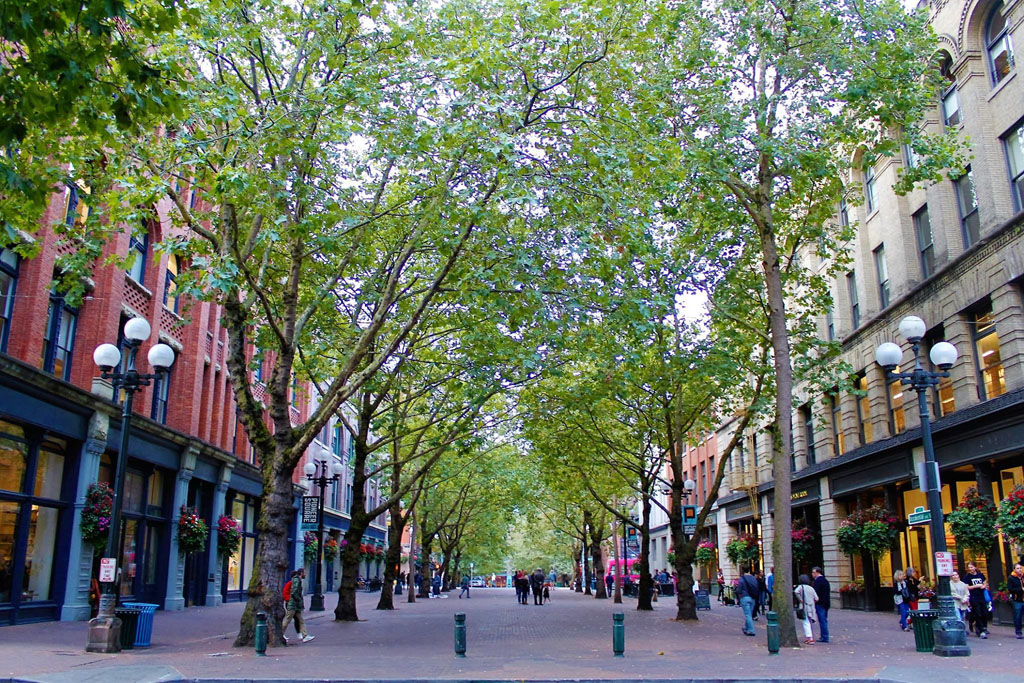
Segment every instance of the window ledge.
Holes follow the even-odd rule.
[[[994,98],[1006,87],[1009,82],[1013,81],[1016,75],[1016,70],[1014,69],[999,83],[993,86],[987,98],[989,102]]]

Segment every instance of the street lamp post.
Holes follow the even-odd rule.
[[[327,484],[338,481],[343,470],[343,466],[340,461],[335,460],[329,467],[327,459],[308,461],[303,468],[307,479],[318,487],[319,492],[318,509],[317,554],[315,572],[314,593],[311,597],[310,604],[310,611],[324,611],[324,597],[322,591],[324,524],[325,491]]]
[[[925,457],[926,494],[930,513],[930,531],[934,553],[947,551],[939,472],[933,448],[929,408],[926,395],[927,390],[938,386],[939,380],[949,376],[948,369],[955,363],[958,354],[955,346],[947,342],[938,342],[932,346],[929,357],[939,371],[928,371],[923,368],[919,351],[926,329],[924,321],[917,316],[907,316],[900,322],[899,329],[901,336],[911,343],[914,356],[914,369],[908,372],[895,372],[902,359],[903,351],[897,344],[890,342],[883,343],[876,350],[876,362],[884,369],[888,380],[900,379],[901,384],[910,386],[917,393],[921,426],[922,445]],[[939,576],[937,562],[935,575],[939,580],[938,598],[940,618],[933,624],[935,640],[934,655],[949,657],[970,655],[964,624],[957,617],[954,600],[950,590],[950,576]]]
[[[167,345],[158,342],[150,348],[147,357],[155,372],[151,374],[138,373],[135,363],[138,347],[151,336],[151,325],[143,318],[137,317],[129,320],[124,327],[124,343],[126,354],[125,370],[116,370],[121,361],[121,352],[115,344],[103,343],[94,350],[93,359],[101,371],[101,378],[110,380],[115,392],[119,389],[126,391],[122,407],[120,445],[115,474],[113,499],[104,559],[115,559],[120,539],[123,490],[133,409],[134,394],[142,387],[150,385],[152,381],[164,378],[175,359],[174,351]],[[113,616],[117,601],[116,581],[118,573],[115,569],[108,581],[103,581],[97,617],[90,621],[89,641],[85,650],[91,652],[119,652],[120,620]]]

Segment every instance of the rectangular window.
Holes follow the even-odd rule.
[[[936,409],[932,414],[942,417],[951,413],[956,409],[951,377],[939,378],[939,384],[935,389],[935,394],[934,398]],[[929,350],[936,343],[944,339],[944,326],[940,324],[931,329],[926,336],[925,345]],[[939,369],[930,363],[930,358],[927,365],[932,372]],[[922,354],[927,357],[927,353]]]
[[[954,85],[944,92],[942,96],[942,110],[944,122],[947,127],[955,127],[960,125],[961,119],[959,97],[957,88]]]
[[[972,334],[974,345],[976,364],[979,375],[979,399],[984,400],[994,398],[1003,394],[1006,390],[1004,372],[1001,362],[999,340],[992,312],[990,310],[980,311],[972,317],[973,329]]]
[[[332,446],[332,451],[335,455],[340,456],[342,451],[342,425],[339,423],[333,427]]]
[[[826,324],[827,340],[832,342],[835,338],[835,328],[833,311],[831,305],[826,311]]]
[[[0,352],[6,352],[10,328],[10,323],[15,301],[18,272],[19,258],[11,249],[0,248]]]
[[[140,284],[144,284],[145,266],[148,248],[148,236],[144,233],[141,238],[137,238],[133,233],[130,238],[129,256],[132,260],[127,270],[128,275],[134,280]]]
[[[871,413],[870,400],[868,394],[868,381],[865,374],[862,374],[857,377],[855,386],[858,391],[857,402],[858,425],[859,433],[861,440],[861,445],[865,445],[869,443],[873,440],[873,431],[871,419]]]
[[[179,268],[179,261],[177,256],[172,254],[168,258],[167,268],[165,272],[165,286],[163,300],[164,306],[176,314],[179,313],[179,301],[177,279]]]
[[[706,497],[708,492],[707,469],[707,462],[703,460],[700,464],[700,481],[701,491],[706,500]]]
[[[253,374],[254,381],[259,382],[263,382],[263,360],[262,356],[255,356],[254,359],[255,368]]]
[[[969,165],[964,174],[954,181],[954,187],[961,219],[962,231],[965,248],[969,247],[977,242],[980,236],[980,221],[972,171]]]
[[[170,373],[163,373],[161,377],[155,380],[151,418],[163,424],[166,424],[170,379]]]
[[[864,188],[867,211],[869,215],[877,209],[876,180],[875,171],[872,164],[867,164],[864,169]]]
[[[51,291],[47,325],[45,331],[42,364],[43,370],[65,380],[70,378],[72,354],[77,324],[77,310],[67,305],[63,296],[57,293],[55,289]]]
[[[917,212],[913,216],[917,246],[919,252],[923,278],[929,278],[935,271],[934,246],[927,204]]]
[[[291,378],[290,397],[290,405],[295,408],[298,408],[298,382],[297,377],[293,371]]]
[[[88,188],[82,186],[77,182],[67,184],[65,192],[64,217],[63,221],[66,226],[83,225],[89,215],[90,210],[87,204],[81,199],[83,194],[87,196],[91,193]]]
[[[812,465],[816,463],[815,440],[815,436],[812,411],[809,404],[800,408],[806,446],[807,464]]]
[[[1017,126],[1004,140],[1009,166],[1010,180],[1012,188],[1015,208],[1017,211],[1024,210],[1024,122]]]
[[[849,216],[848,207],[845,199],[841,199],[839,205],[839,220],[840,226],[844,228],[849,227]]]
[[[888,383],[887,397],[889,412],[889,421],[891,433],[894,435],[905,431],[906,427],[904,404],[904,390],[901,380],[897,379]],[[899,365],[894,372],[900,372]]]
[[[878,282],[881,308],[884,309],[889,305],[889,282],[885,257],[885,253],[884,244],[877,247],[874,251],[874,258]]]
[[[843,431],[841,404],[839,399],[838,390],[829,397],[833,437],[833,447],[834,455],[838,457],[845,452],[845,441]]]
[[[846,275],[848,293],[851,312],[851,330],[856,330],[859,326],[860,318],[859,305],[859,301],[855,271],[851,271]]]

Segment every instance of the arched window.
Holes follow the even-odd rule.
[[[990,65],[992,72],[993,84],[999,83],[1009,74],[1014,62],[1011,43],[1002,9],[1003,3],[999,2],[992,10],[989,16],[985,35]]]
[[[179,303],[177,289],[176,279],[179,272],[179,263],[177,255],[171,254],[168,258],[167,267],[165,275],[165,285],[163,301],[164,306],[176,314],[179,312]]]

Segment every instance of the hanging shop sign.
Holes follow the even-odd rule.
[[[316,496],[302,496],[301,521],[301,526],[302,530],[314,530],[318,529],[319,523],[319,498]]]

